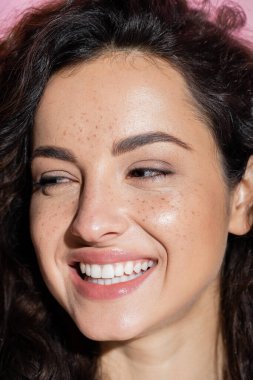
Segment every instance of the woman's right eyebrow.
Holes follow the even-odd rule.
[[[37,157],[40,157],[53,158],[57,159],[74,163],[78,162],[77,161],[73,153],[69,150],[65,148],[62,148],[54,146],[40,146],[34,150],[32,154],[31,161]]]

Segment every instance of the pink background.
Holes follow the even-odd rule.
[[[7,27],[7,26],[11,25],[18,16],[25,8],[30,6],[47,2],[51,1],[49,0],[0,0],[0,30],[2,34]],[[236,2],[243,7],[246,13],[248,21],[246,26],[243,31],[243,35],[244,37],[253,41],[253,0],[237,0]],[[224,0],[212,0],[212,4],[216,5],[224,2]]]

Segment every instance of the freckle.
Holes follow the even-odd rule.
[[[164,198],[160,198],[160,200],[164,201],[166,199]]]
[[[98,129],[98,126],[96,124],[95,129]]]
[[[64,136],[66,136],[66,130],[64,130],[63,135]]]
[[[90,141],[90,139],[91,138],[87,137],[87,141]]]

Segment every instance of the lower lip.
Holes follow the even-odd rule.
[[[131,293],[139,287],[149,276],[153,271],[155,267],[148,269],[144,274],[136,278],[125,282],[115,284],[107,285],[94,284],[85,280],[82,280],[77,271],[73,269],[71,277],[75,287],[80,295],[84,297],[89,299],[96,300],[110,300],[118,298]]]

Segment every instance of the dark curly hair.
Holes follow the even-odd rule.
[[[99,344],[82,336],[68,316],[50,295],[41,279],[29,233],[29,205],[31,193],[30,160],[31,137],[36,109],[49,79],[54,73],[63,68],[94,59],[109,51],[134,49],[167,61],[184,77],[215,140],[222,157],[227,184],[232,189],[242,178],[249,156],[253,154],[253,121],[252,117],[253,67],[251,51],[233,36],[233,31],[244,25],[245,17],[240,9],[224,6],[217,11],[215,19],[210,20],[206,7],[195,9],[190,7],[185,0],[75,0],[59,2],[29,11],[0,44],[0,274],[0,380],[46,380],[99,379],[98,361],[99,355]],[[244,236],[229,235],[226,252],[221,273],[221,289],[220,322],[225,350],[224,380],[251,380],[253,376],[253,242],[251,232]]]

